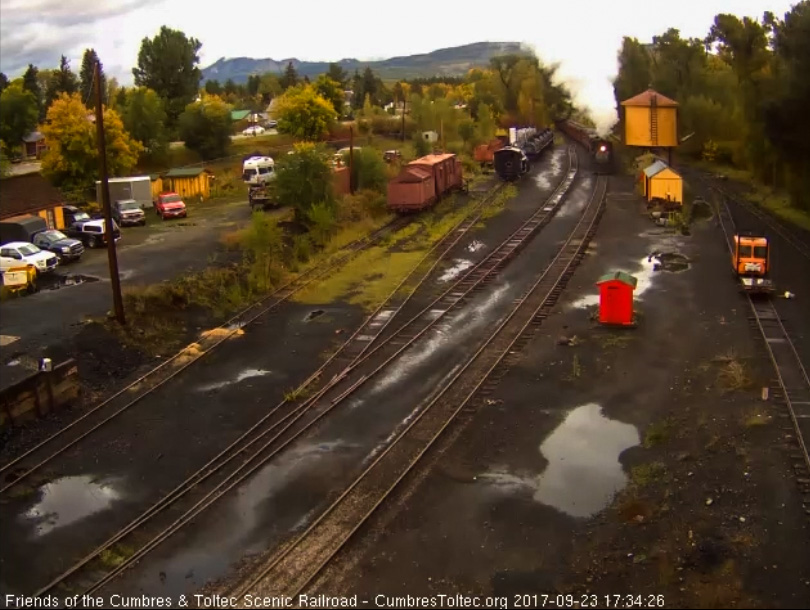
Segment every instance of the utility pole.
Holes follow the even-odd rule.
[[[404,91],[403,92],[402,99],[403,103],[402,112],[402,142],[405,142],[405,125],[406,103],[406,97]]]
[[[126,324],[118,270],[116,247],[110,201],[106,157],[106,148],[103,121],[102,94],[100,84],[100,73],[99,62],[96,62],[94,69],[94,76],[96,99],[96,122],[99,157],[99,167],[102,196],[102,201],[105,220],[105,231],[107,239],[108,260],[113,294],[115,317],[122,326]]]
[[[349,159],[349,168],[350,190],[350,194],[354,194],[353,168],[353,127],[351,124],[349,128],[350,132],[350,136]]]

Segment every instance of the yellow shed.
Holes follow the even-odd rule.
[[[648,90],[620,103],[624,107],[625,119],[625,145],[651,148],[666,147],[677,147],[678,143],[677,128],[677,102],[649,88]]]
[[[202,168],[181,168],[170,170],[162,175],[162,184],[163,192],[168,191],[172,191],[178,194],[185,200],[187,199],[192,201],[196,199],[201,201],[210,197],[210,181],[213,174],[209,170]]]
[[[647,201],[658,199],[665,201],[672,201],[683,205],[683,184],[681,176],[665,163],[659,160],[643,170],[644,180],[644,194]]]
[[[150,175],[151,187],[151,194],[153,202],[157,200],[158,195],[163,191],[163,181],[161,176],[157,174],[152,174],[154,175]]]

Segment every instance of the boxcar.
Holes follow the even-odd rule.
[[[403,168],[398,176],[389,182],[388,189],[388,208],[400,212],[419,211],[432,205],[441,198],[455,189],[462,187],[463,180],[461,163],[455,154],[433,154],[414,160]]]

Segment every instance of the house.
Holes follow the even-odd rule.
[[[50,229],[65,229],[63,210],[65,199],[61,192],[49,182],[38,172],[32,172],[0,179],[0,220],[27,214],[37,215],[43,218]]]
[[[210,197],[211,189],[210,183],[213,178],[213,173],[207,169],[201,168],[179,168],[172,169],[162,175],[162,188],[166,191],[171,191],[180,195],[184,200],[188,199],[201,201]]]
[[[47,148],[44,135],[39,131],[33,131],[23,138],[22,151],[24,159],[40,158]]]
[[[232,122],[237,122],[245,120],[252,112],[249,110],[232,110],[231,113],[231,118]]]

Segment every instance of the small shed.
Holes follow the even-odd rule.
[[[654,199],[683,204],[683,184],[682,177],[663,161],[659,160],[643,170],[643,193],[648,203]]]
[[[333,187],[335,195],[342,196],[350,193],[350,175],[349,168],[345,166],[333,168]]]
[[[162,186],[164,191],[168,190],[176,193],[184,199],[192,199],[197,198],[200,200],[209,199],[211,190],[210,184],[213,174],[209,170],[202,168],[179,168],[177,169],[172,169],[162,175]]]
[[[650,88],[639,94],[621,102],[624,112],[625,134],[625,145],[630,146],[636,146],[650,148],[666,147],[678,147],[677,124],[677,113],[678,103]]]
[[[158,196],[163,190],[163,181],[162,177],[158,174],[153,174],[149,176],[150,178],[152,200],[156,201]]]
[[[23,137],[23,156],[26,158],[35,158],[39,159],[47,149],[45,138],[43,134],[39,131],[33,131]]]
[[[617,271],[602,275],[596,283],[599,288],[599,320],[601,324],[625,326],[632,326],[634,313],[633,308],[633,294],[637,284],[637,278],[627,273],[621,271]]]

